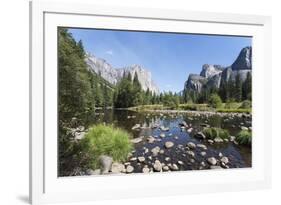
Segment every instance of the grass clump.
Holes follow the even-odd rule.
[[[241,130],[236,137],[236,141],[240,144],[245,145],[251,145],[252,141],[252,135],[251,131],[245,130]]]
[[[222,107],[222,101],[219,95],[217,94],[211,94],[210,98],[209,99],[209,105],[214,108],[218,108]]]
[[[96,168],[98,164],[98,160],[99,156],[103,155],[107,155],[112,157],[114,161],[122,162],[126,160],[129,153],[133,147],[130,141],[130,135],[125,131],[119,128],[109,125],[98,124],[90,127],[88,132],[85,136],[81,141],[82,149],[88,155],[90,167]]]
[[[229,137],[229,132],[226,130],[225,129],[212,127],[213,128],[204,128],[203,132],[209,140],[210,139],[214,139],[218,137],[222,139],[228,139]]]
[[[251,101],[247,100],[244,100],[241,104],[240,108],[243,109],[251,109],[252,104]]]

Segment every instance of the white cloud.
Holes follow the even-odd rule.
[[[106,54],[111,55],[113,55],[113,51],[112,50],[108,50],[107,49]]]

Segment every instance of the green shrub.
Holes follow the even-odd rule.
[[[251,101],[247,100],[244,100],[241,105],[240,108],[245,109],[250,109],[251,107]]]
[[[214,108],[220,108],[222,105],[222,101],[219,95],[217,94],[212,94],[209,99],[209,105]]]
[[[225,129],[212,127],[213,128],[204,128],[203,132],[209,140],[210,139],[216,139],[214,138],[218,137],[222,139],[228,139],[229,137],[229,132],[226,130]]]
[[[245,145],[251,145],[252,139],[252,133],[250,131],[246,130],[241,130],[243,131],[240,131],[236,137],[236,141],[240,144]]]
[[[82,150],[89,158],[90,167],[96,168],[98,164],[98,160],[99,156],[103,155],[107,155],[112,157],[114,161],[117,161],[121,162],[126,160],[129,153],[133,147],[130,141],[130,135],[125,131],[119,128],[117,128],[111,125],[104,125],[101,124],[90,127],[88,133],[86,133],[85,137],[81,140]]]

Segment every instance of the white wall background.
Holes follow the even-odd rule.
[[[28,198],[28,128],[29,124],[28,119],[28,97],[29,93],[28,84],[29,33],[28,4],[28,0],[7,0],[0,3],[0,20],[1,24],[0,37],[0,146],[0,204],[7,205],[27,204]],[[180,0],[112,0],[81,0],[78,2],[89,2],[107,5],[177,9],[182,9],[200,11],[226,12],[246,14],[253,14],[268,15],[272,16],[273,26],[273,95],[273,148],[272,152],[273,156],[273,187],[269,190],[265,190],[230,193],[224,193],[155,198],[129,199],[125,200],[92,202],[79,204],[93,204],[108,205],[113,203],[125,205],[138,204],[159,204],[163,205],[174,204],[220,204],[237,205],[238,203],[259,204],[279,204],[281,200],[279,196],[281,188],[281,135],[279,130],[280,122],[280,84],[281,69],[279,61],[280,57],[281,17],[280,6],[278,0]]]

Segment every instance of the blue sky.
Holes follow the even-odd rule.
[[[225,66],[231,65],[234,61],[243,47],[247,46],[251,46],[251,37],[222,36],[208,35],[181,34],[167,33],[145,32],[119,31],[90,29],[69,29],[76,41],[82,40],[85,50],[100,58],[104,59],[114,67],[119,68],[135,64],[141,65],[152,73],[152,77],[154,81],[162,91],[169,91],[177,92],[183,89],[184,83],[187,79],[190,73],[195,73],[199,74],[203,64],[217,64]]]

